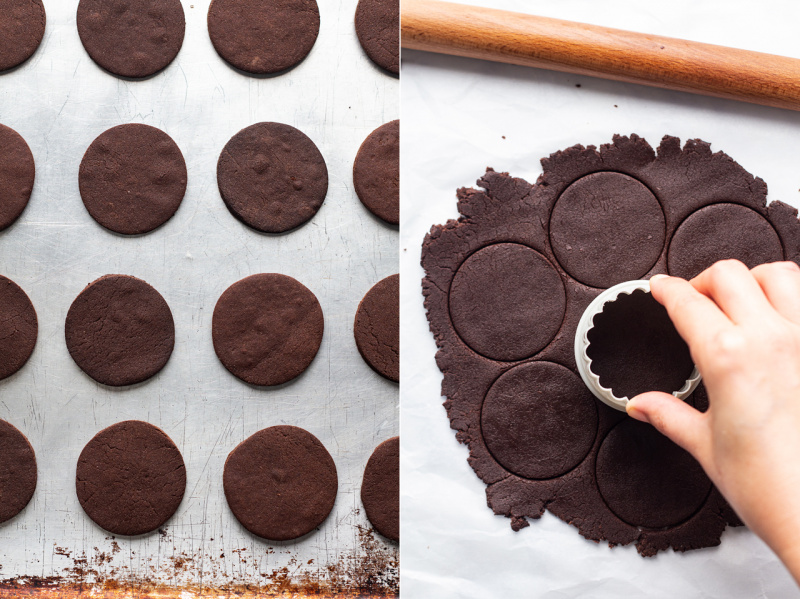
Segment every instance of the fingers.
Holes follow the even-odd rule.
[[[751,272],[766,296],[769,302],[784,318],[796,324],[800,324],[800,267],[793,262],[779,262],[756,266]]]
[[[771,307],[762,289],[749,270],[744,264],[736,260],[724,260],[716,263],[692,279],[691,284],[701,293],[711,298],[734,323],[740,324],[750,319],[761,318]]]
[[[683,401],[672,395],[660,392],[649,392],[636,396],[627,403],[627,413],[634,418],[651,424],[660,432],[693,455],[704,468],[709,464],[711,444],[711,432],[705,415]]]
[[[732,327],[731,321],[710,298],[697,291],[693,285],[683,279],[656,275],[650,282],[651,292],[654,298],[665,307],[678,332],[694,353],[707,345],[707,340],[715,338],[724,331]]]

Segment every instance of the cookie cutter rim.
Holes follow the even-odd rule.
[[[579,373],[584,383],[595,396],[609,406],[624,412],[630,399],[626,396],[621,398],[616,396],[611,389],[605,387],[600,384],[600,377],[591,370],[591,360],[587,354],[587,350],[589,345],[588,334],[594,325],[593,321],[595,316],[603,311],[605,305],[616,300],[621,294],[629,295],[638,289],[650,294],[650,282],[646,280],[634,280],[620,283],[605,290],[590,303],[583,313],[578,323],[574,343],[574,352]],[[696,365],[689,377],[681,388],[671,394],[682,400],[686,398],[694,391],[701,381],[701,376]]]

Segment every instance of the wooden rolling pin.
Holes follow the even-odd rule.
[[[800,60],[773,55],[536,16],[432,0],[402,0],[402,44],[404,48],[482,59],[547,69],[749,102],[800,111]]]

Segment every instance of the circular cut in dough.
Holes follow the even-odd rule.
[[[125,421],[113,425],[99,432],[85,447],[79,457],[76,474],[76,490],[79,501],[88,516],[102,528],[114,534],[131,536],[144,534],[156,530],[168,521],[180,506],[186,487],[186,470],[180,451],[167,434],[152,424],[140,421]]]
[[[218,300],[212,318],[212,334],[215,351],[221,362],[233,375],[250,384],[262,386],[272,386],[285,383],[300,375],[312,362],[320,347],[324,330],[324,319],[322,309],[315,295],[294,278],[280,274],[257,274],[245,278],[231,285]]]
[[[354,325],[355,340],[359,351],[363,358],[376,372],[393,381],[399,382],[399,275],[392,275],[375,284],[364,297],[358,307]]]
[[[484,401],[481,412],[481,429],[484,440],[493,457],[507,470],[522,477],[532,479],[545,479],[559,476],[573,469],[587,456],[597,435],[598,413],[594,398],[578,376],[563,366],[549,362],[529,362],[506,371],[493,384]]]
[[[38,319],[34,307],[26,293],[15,283],[9,279],[0,275],[0,380],[7,378],[18,371],[25,365],[32,354],[35,347],[38,335]]]
[[[235,516],[246,529],[260,537],[276,541],[296,539],[312,531],[324,521],[332,510],[338,490],[338,479],[336,466],[330,454],[316,437],[303,429],[292,426],[275,426],[259,431],[238,445],[229,455],[224,467],[223,484],[228,505]]]
[[[450,316],[455,329],[463,341],[477,353],[494,360],[513,361],[530,357],[542,349],[554,338],[564,318],[566,299],[564,285],[557,271],[544,256],[524,245],[512,243],[500,243],[480,249],[463,262],[452,281],[449,299]]]
[[[632,398],[641,393],[652,391],[672,393],[681,389],[692,374],[694,366],[688,345],[683,341],[669,317],[665,308],[654,299],[651,294],[640,289],[630,294],[622,294],[615,301],[607,303],[601,312],[594,317],[592,327],[588,332],[589,344],[586,351],[591,361],[590,370],[600,377],[600,385],[612,390],[615,396]]]
[[[126,124],[109,129],[94,140],[85,153],[79,169],[79,186],[84,205],[95,220],[104,227],[121,234],[132,235],[147,233],[162,225],[172,217],[182,202],[187,186],[187,170],[183,155],[175,142],[164,131],[142,124]]]
[[[362,482],[361,497],[368,519],[379,533],[392,540],[399,541],[399,486],[400,474],[399,437],[395,437],[381,443],[374,451],[367,464]]]
[[[27,205],[33,190],[35,175],[35,165],[33,156],[29,147],[23,138],[15,130],[0,124],[0,231],[6,229],[17,220]]]
[[[400,0],[359,0],[355,16],[355,28],[360,43],[364,50],[371,60],[384,69],[394,74],[399,74],[400,52]]]
[[[550,222],[550,241],[557,259],[566,272],[582,283],[593,287],[606,288],[625,281],[640,279],[654,266],[664,247],[665,235],[665,217],[659,201],[645,185],[630,176],[615,172],[598,172],[583,177],[565,189],[554,206]]]
[[[320,26],[320,15],[316,0],[212,0],[208,14],[208,30],[213,46],[222,58],[236,68],[254,75],[276,74],[296,66],[308,55],[316,41]]]
[[[227,143],[220,156],[217,168],[218,187],[223,200],[233,215],[248,225],[260,231],[270,233],[283,233],[304,224],[317,213],[325,199],[328,187],[328,173],[324,158],[312,140],[296,128],[280,123],[258,123],[242,130]]]
[[[598,452],[596,467],[597,484],[603,498],[611,511],[628,524],[653,529],[675,526],[688,519],[700,509],[711,489],[711,483],[699,464],[691,455],[649,425],[627,418],[613,428],[602,442]]]
[[[750,268],[761,264],[784,260],[784,253],[782,243],[774,228],[766,219],[753,209],[738,204],[722,203],[703,207],[687,217],[674,233],[668,250],[668,268],[671,275],[691,279],[716,262],[725,259],[738,259]]]
[[[125,275],[106,275],[87,286],[74,301],[68,312],[65,325],[65,334],[68,350],[78,366],[93,379],[105,385],[122,386],[142,382],[159,372],[166,364],[172,353],[175,335],[173,318],[169,307],[164,299],[152,286],[137,278]]]
[[[8,422],[0,420],[0,523],[6,522],[21,512],[27,505],[34,494],[37,483],[37,466],[34,451],[27,438],[18,430]]]
[[[77,27],[82,44],[94,62],[107,71],[117,76],[133,78],[145,78],[162,70],[173,61],[182,47],[185,31],[185,16],[180,0],[80,0],[77,13]]]
[[[39,46],[44,36],[46,24],[46,14],[42,0],[3,0],[0,10],[0,72],[8,70],[20,65],[33,55]]]
[[[376,216],[391,224],[398,225],[400,208],[399,191],[399,141],[400,133],[399,120],[394,120],[379,127],[370,134],[362,144],[356,157],[353,172],[354,184],[357,195],[366,208]]]

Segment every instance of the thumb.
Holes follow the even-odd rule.
[[[652,424],[657,430],[690,453],[703,465],[709,463],[705,460],[709,456],[710,442],[710,433],[705,415],[685,402],[670,394],[655,391],[641,394],[630,400],[627,405],[627,413],[635,419]]]

